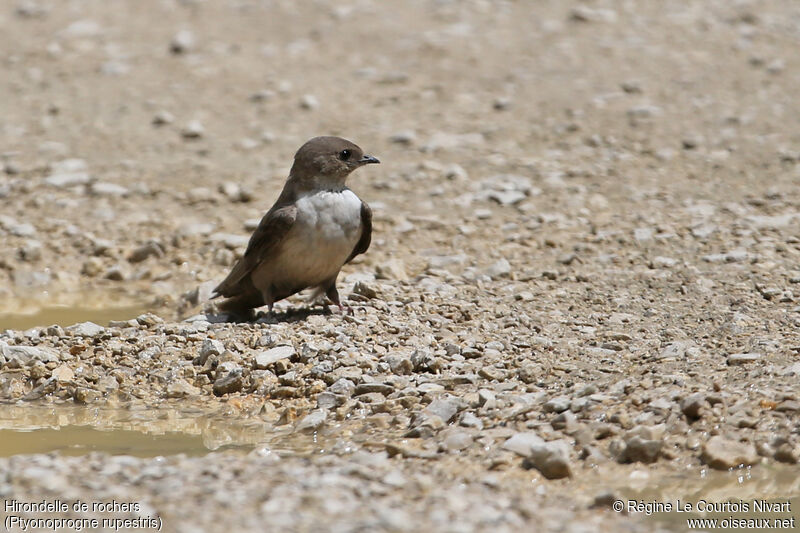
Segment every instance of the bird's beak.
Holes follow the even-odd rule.
[[[372,156],[369,155],[365,155],[357,162],[361,165],[370,164],[372,163],[377,164],[381,162],[376,158]]]

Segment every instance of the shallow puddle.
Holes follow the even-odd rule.
[[[89,321],[105,326],[111,321],[132,319],[148,310],[142,305],[129,305],[127,306],[99,308],[72,306],[59,306],[37,307],[21,312],[0,312],[0,331],[8,329],[15,330],[24,330],[34,327],[56,325],[67,326],[78,323]]]
[[[9,456],[13,455],[58,452],[62,455],[84,455],[91,452],[103,452],[114,455],[129,455],[139,457],[149,457],[169,455],[182,453],[188,455],[203,455],[209,452],[200,436],[181,433],[168,433],[161,435],[152,435],[137,431],[117,429],[111,430],[100,430],[87,426],[64,426],[56,429],[42,428],[27,431],[11,430],[0,430],[0,456]]]
[[[617,487],[616,492],[620,497],[623,512],[653,521],[653,525],[671,531],[726,529],[754,529],[762,531],[777,531],[800,528],[800,466],[773,463],[732,471],[718,471],[705,468],[699,473],[695,471],[658,476],[643,474],[639,477],[635,473],[629,477],[627,486],[621,480],[612,485]],[[688,522],[697,519],[709,522]]]
[[[297,434],[286,428],[276,428],[257,417],[243,418],[188,409],[184,410],[163,408],[134,409],[89,408],[70,405],[27,405],[0,405],[0,457],[21,454],[58,452],[65,455],[80,455],[92,452],[148,457],[178,454],[203,455],[213,451],[237,449],[247,452],[264,445],[276,453],[284,455],[302,455],[324,451],[325,437],[321,435]]]

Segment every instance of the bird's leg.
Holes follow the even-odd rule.
[[[338,291],[334,283],[328,288],[326,292],[326,296],[339,308],[340,312],[349,314],[353,315],[353,310],[349,306],[341,304],[339,297]]]

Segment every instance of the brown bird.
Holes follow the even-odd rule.
[[[343,265],[368,249],[371,241],[372,213],[368,205],[346,186],[346,179],[352,171],[367,164],[380,162],[377,158],[364,154],[361,148],[349,141],[338,137],[322,136],[310,139],[297,152],[288,178],[278,199],[262,219],[250,239],[244,255],[234,266],[229,275],[214,290],[213,298],[220,296],[228,298],[219,305],[220,310],[240,312],[267,305],[271,313],[275,302],[310,287],[316,288],[309,300],[314,300],[324,293],[338,308],[343,309],[336,286],[337,277]]]

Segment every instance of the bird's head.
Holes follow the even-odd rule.
[[[362,149],[355,144],[343,138],[330,136],[322,136],[309,139],[296,153],[290,174],[290,178],[298,181],[321,186],[338,186],[343,187],[347,176],[356,169],[367,164],[380,162],[377,158],[364,154]]]

